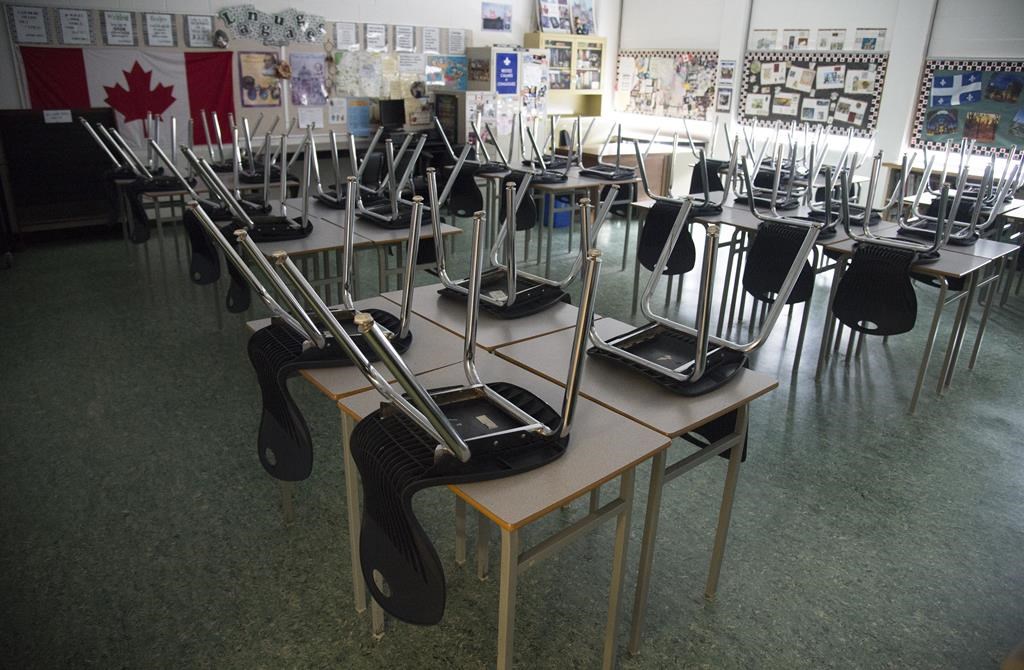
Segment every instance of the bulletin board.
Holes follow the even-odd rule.
[[[774,126],[777,122],[786,125],[793,123],[829,127],[841,132],[851,129],[856,137],[872,137],[876,129],[882,92],[887,68],[888,54],[864,52],[750,51],[745,56],[742,75],[739,83],[739,117],[742,122],[756,126]]]
[[[1024,145],[1024,60],[931,59],[924,64],[921,89],[915,111],[911,147],[940,150],[949,139],[956,145],[964,138],[976,140],[976,152],[1003,157],[1008,155],[1012,147]]]
[[[715,110],[715,89],[718,65],[718,51],[625,50],[618,53],[614,108],[618,112],[703,120],[711,120]]]

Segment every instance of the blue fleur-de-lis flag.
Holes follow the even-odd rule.
[[[974,71],[952,74],[934,75],[931,96],[931,106],[946,106],[978,103],[982,98],[982,73]]]

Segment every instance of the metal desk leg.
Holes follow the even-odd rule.
[[[631,315],[637,313],[638,301],[640,265],[638,257],[634,257],[634,272],[632,294]],[[645,222],[645,218],[638,221],[638,228],[637,251],[639,248],[639,242],[641,238],[643,229]]]
[[[958,322],[958,326],[955,330],[956,336],[952,346],[947,352],[948,363],[944,374],[940,379],[939,394],[942,395],[951,385],[960,351],[963,343],[978,282],[978,271],[971,275],[966,296],[963,300],[962,311]]]
[[[551,206],[545,208],[545,216],[547,228],[547,242],[545,268],[545,276],[550,276],[552,237],[554,225],[554,211],[557,199],[552,193],[551,198]]]
[[[607,670],[614,668],[618,620],[621,603],[629,538],[629,531],[635,487],[635,467],[631,467],[621,475],[619,497],[624,503],[617,516],[615,543],[613,559],[608,612],[603,650],[602,669]]]
[[[638,575],[631,620],[631,627],[627,651],[632,655],[638,654],[649,592],[653,563],[655,541],[659,519],[667,456],[667,448],[657,453],[652,459],[652,467],[638,570]]]
[[[993,302],[995,301],[998,293],[998,282],[993,282],[990,286],[987,292],[987,298],[979,325],[978,331],[969,362],[968,369],[973,370],[978,356],[990,313]],[[1001,259],[1000,271],[996,275],[1002,278],[1008,265],[1006,256]],[[1005,286],[1008,287],[1010,282],[1008,277]]]
[[[461,498],[456,495],[455,502],[455,514],[456,526],[455,549],[455,561],[457,566],[463,566],[466,561],[466,502]]]
[[[627,263],[631,229],[633,212],[633,205],[631,202],[626,204],[626,222],[623,246],[623,250],[621,270],[624,272],[626,269]]]
[[[819,380],[825,364],[829,356],[829,350],[831,346],[831,340],[836,320],[833,315],[833,309],[836,292],[845,270],[847,257],[842,257],[837,260],[825,316],[825,323],[823,327],[818,359],[815,375],[815,381]]]
[[[477,575],[479,580],[484,581],[488,579],[489,573],[489,556],[490,524],[489,520],[482,514],[478,514],[478,520],[476,542]]]
[[[497,660],[497,670],[506,670],[512,666],[515,610],[515,605],[519,568],[519,535],[517,530],[509,530],[503,528],[501,532],[501,556],[498,623]]]
[[[359,537],[361,525],[359,497],[358,493],[360,484],[355,464],[350,452],[350,438],[353,427],[353,420],[348,414],[342,411],[342,440],[348,526],[353,593],[356,611],[360,613],[366,610],[367,597],[366,588],[363,580],[359,550]]]
[[[945,298],[948,287],[948,283],[945,278],[939,277],[940,289],[938,298],[929,333],[925,343],[925,347],[918,373],[909,409],[909,414],[914,414],[927,369],[929,360],[934,343],[941,316],[945,303]]]
[[[715,597],[723,559],[731,517],[732,507],[734,499],[743,452],[746,444],[745,440],[740,444],[731,448],[722,500],[720,507],[718,521],[708,576],[705,589],[705,598],[710,601]],[[739,413],[737,419],[745,429],[748,413],[748,407],[744,407]]]

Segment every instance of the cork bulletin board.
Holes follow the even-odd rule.
[[[718,62],[718,51],[624,50],[618,53],[614,109],[620,112],[703,120],[711,119],[715,111],[715,90]]]
[[[772,126],[778,122],[787,125],[792,123],[831,127],[843,133],[852,128],[856,137],[871,137],[876,129],[880,102],[887,68],[888,54],[871,52],[750,51],[746,53],[742,74],[739,83],[739,116],[742,122],[758,126]]]

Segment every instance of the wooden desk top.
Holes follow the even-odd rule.
[[[537,469],[507,478],[449,487],[453,492],[501,527],[511,530],[522,527],[617,476],[630,467],[640,463],[669,446],[669,439],[584,398],[579,397],[568,450],[560,459]],[[478,358],[478,367],[484,381],[507,381],[530,390],[557,411],[561,409],[563,389],[520,367],[483,352]],[[339,401],[340,409],[358,420],[379,408],[381,397],[375,390],[350,396]],[[461,365],[453,365],[417,377],[427,389],[467,383]]]
[[[414,315],[410,321],[410,329],[413,339],[408,351],[403,354],[403,359],[414,374],[419,374],[452,364],[461,363],[463,355],[463,339],[454,335],[421,317]],[[301,370],[301,375],[329,398],[336,401],[343,397],[372,389],[370,382],[353,366]],[[399,311],[394,303],[379,297],[356,301],[356,307],[362,309],[377,308],[399,316]],[[245,325],[253,332],[268,325],[271,319],[267,318],[249,322]],[[376,368],[391,382],[394,378],[383,364],[375,364]]]
[[[778,386],[778,382],[770,377],[750,370],[743,370],[731,381],[720,389],[702,396],[687,398],[675,394],[638,373],[602,358],[588,356],[581,389],[583,396],[669,437],[682,435],[767,393]],[[498,348],[496,354],[556,383],[564,384],[573,331],[560,331],[537,339]],[[606,317],[596,324],[597,332],[605,339],[633,330],[634,326]]]
[[[533,338],[556,331],[575,327],[577,318],[577,308],[571,305],[560,303],[538,314],[520,319],[500,319],[481,309],[477,333],[477,345],[490,352],[500,346]],[[412,308],[415,313],[457,335],[463,336],[465,332],[466,302],[440,296],[437,292],[441,287],[440,283],[416,288]],[[396,304],[401,303],[401,291],[392,291],[381,295]]]

